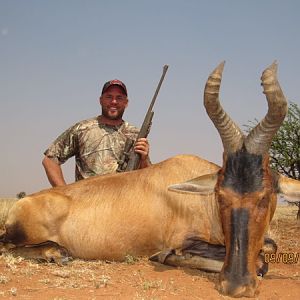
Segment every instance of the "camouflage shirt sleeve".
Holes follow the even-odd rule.
[[[62,164],[67,161],[70,157],[74,156],[76,152],[76,147],[77,133],[76,135],[77,124],[74,125],[61,134],[49,147],[44,153],[47,157],[53,160],[58,164]]]
[[[61,134],[50,146],[44,153],[48,157],[57,163],[62,164],[71,157],[75,155],[75,178],[78,180],[101,174],[114,173],[117,169],[124,147],[127,138],[134,140],[137,138],[139,130],[134,126],[125,121],[119,126],[111,126],[99,123],[99,117],[89,119],[79,122]]]

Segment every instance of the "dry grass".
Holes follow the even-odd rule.
[[[214,287],[217,281],[218,274],[201,272],[197,270],[182,270],[165,266],[154,266],[148,262],[147,258],[139,258],[128,255],[125,262],[121,263],[102,261],[87,261],[76,259],[66,265],[60,266],[49,263],[39,263],[35,261],[12,256],[4,252],[0,257],[0,298],[38,299],[42,294],[44,299],[58,300],[85,299],[134,299],[138,300],[145,299],[151,300],[158,299],[226,299],[217,293]],[[270,227],[279,248],[279,252],[300,252],[300,244],[299,233],[300,225],[296,219],[297,207],[289,206],[278,206]],[[300,271],[299,264],[285,265],[281,264],[270,264],[269,279],[264,280],[265,287],[261,291],[268,290],[268,295],[264,299],[293,299],[290,297],[284,298],[276,294],[281,287],[278,283],[278,278],[285,280],[285,284],[289,284],[288,293],[291,293],[291,284],[298,284]],[[8,199],[6,204],[0,200],[0,213],[4,206],[7,212],[14,201]]]
[[[292,252],[296,249],[300,249],[300,241],[299,237],[300,229],[300,221],[296,219],[297,214],[298,210],[298,207],[290,205],[279,205],[276,210],[272,221],[270,225],[269,236],[273,239],[278,243],[283,245],[279,251],[280,252]]]
[[[4,224],[6,219],[9,211],[13,205],[17,200],[16,198],[0,198],[0,227],[1,229]]]
[[[163,299],[155,295],[161,293],[176,295],[184,292],[183,288],[179,288],[175,278],[171,277],[167,279],[157,278],[157,273],[149,276],[148,271],[150,268],[147,258],[139,258],[135,264],[107,262],[101,261],[87,261],[76,259],[64,266],[58,266],[54,264],[46,263],[41,264],[33,261],[17,259],[3,253],[2,258],[5,262],[5,267],[7,270],[5,275],[0,273],[0,285],[5,291],[2,295],[8,297],[12,295],[16,296],[20,295],[20,286],[10,286],[13,284],[12,280],[21,277],[23,274],[30,278],[30,281],[35,284],[37,290],[43,293],[43,291],[60,291],[68,291],[69,295],[73,291],[80,290],[84,291],[89,290],[94,290],[105,295],[113,296],[112,299],[120,299],[121,293],[117,290],[121,287],[130,290],[135,290],[135,296],[130,299]],[[124,276],[117,276],[120,272]],[[29,287],[29,291],[33,291]],[[193,278],[190,279],[193,283]],[[67,297],[66,299],[72,299]]]
[[[298,207],[294,205],[278,205],[275,212],[273,219],[273,220],[280,219],[280,218],[283,219],[296,220],[297,213],[298,209]]]

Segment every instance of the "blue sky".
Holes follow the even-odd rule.
[[[98,115],[100,111],[98,99],[103,83],[110,79],[119,78],[127,84],[130,102],[124,118],[137,126],[141,125],[145,113],[156,88],[164,63],[170,66],[154,108],[155,112],[150,136],[152,161],[157,162],[178,154],[195,154],[220,164],[222,160],[222,146],[217,132],[208,118],[203,107],[203,89],[209,73],[222,61],[226,60],[220,98],[225,109],[242,128],[250,120],[263,118],[267,110],[266,102],[260,84],[260,76],[265,67],[277,59],[279,66],[279,80],[287,99],[299,104],[300,68],[300,1],[257,0],[247,1],[236,0],[220,1],[166,0],[80,1],[72,0],[32,1],[0,0],[0,127],[1,145],[0,166],[1,170],[0,197],[14,197],[20,190],[29,193],[50,187],[41,164],[44,150],[63,131],[78,121]],[[74,180],[74,160],[64,164],[64,170],[68,183]]]

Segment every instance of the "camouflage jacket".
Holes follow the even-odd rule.
[[[75,172],[75,176],[76,180],[87,178],[95,175],[102,174],[113,173],[117,170],[118,163],[125,145],[126,137],[135,140],[138,134],[138,129],[126,122],[124,122],[119,126],[112,126],[100,123],[98,116],[90,119],[79,122],[62,133],[50,146],[44,153],[45,155],[59,164],[62,164],[71,157],[75,156],[76,167]]]

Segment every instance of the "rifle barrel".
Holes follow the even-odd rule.
[[[148,111],[149,113],[152,109],[156,100],[158,94],[160,89],[165,76],[169,66],[168,65],[164,65],[163,68],[163,72],[157,87],[151,102],[149,108],[148,107]]]
[[[148,133],[149,133],[154,113],[152,110],[164,78],[169,66],[168,65],[164,65],[162,74],[159,82],[153,97],[146,114],[138,135],[135,142],[140,138],[144,138],[147,137]],[[125,151],[123,151],[123,155],[121,160],[119,161],[117,170],[118,172],[134,170],[138,168],[140,161],[140,154],[134,152],[133,149],[129,154],[129,151],[125,149]],[[125,145],[128,145],[127,140]]]

